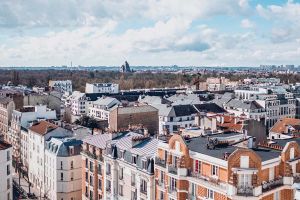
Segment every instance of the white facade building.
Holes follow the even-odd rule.
[[[46,142],[45,155],[45,190],[49,199],[54,200],[59,200],[64,199],[68,200],[73,199],[80,199],[81,195],[82,181],[81,173],[82,165],[80,151],[82,142],[73,138],[65,138],[61,139],[57,138],[52,138],[51,140]]]
[[[109,120],[109,118],[110,108],[111,108],[117,105],[121,104],[121,102],[114,98],[108,97],[103,97],[91,103],[91,106],[88,107],[89,112],[88,113],[89,116],[93,117],[98,120]]]
[[[71,93],[72,91],[72,81],[70,80],[58,80],[54,81],[50,80],[49,82],[49,86],[62,93],[69,92]]]
[[[0,185],[0,199],[3,200],[11,200],[13,199],[12,182],[12,146],[9,144],[2,141],[0,141],[0,178],[1,176]]]
[[[41,121],[32,125],[28,130],[28,161],[29,165],[28,168],[29,180],[33,185],[36,189],[40,190],[43,196],[48,194],[48,192],[45,188],[45,151],[46,141],[53,137],[61,137],[59,138],[67,137],[71,137],[73,133],[69,131],[46,121]]]
[[[27,158],[27,137],[26,130],[31,122],[36,120],[38,121],[50,119],[56,119],[56,111],[54,110],[48,109],[46,105],[39,105],[37,106],[26,106],[19,110],[13,110],[11,124],[11,126],[9,130],[12,140],[13,148],[13,155],[15,159],[15,160],[20,161],[24,164],[23,165],[27,166],[28,162]],[[22,129],[26,132],[22,134]],[[24,146],[21,145],[23,144]]]
[[[119,84],[109,83],[86,83],[86,85],[85,92],[88,93],[118,93],[119,91]]]

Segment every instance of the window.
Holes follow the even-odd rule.
[[[196,184],[192,183],[191,184],[191,194],[194,198],[196,195]]]
[[[162,171],[160,171],[160,178],[159,179],[162,184],[164,181],[164,172]]]
[[[240,167],[243,168],[249,168],[249,156],[241,156],[240,159]]]
[[[88,167],[88,159],[86,157],[86,159],[85,162],[86,160],[85,165],[87,169]]]
[[[10,151],[7,151],[7,161],[10,161]]]
[[[63,173],[61,173],[61,181],[63,181]]]
[[[276,191],[274,194],[274,200],[280,200],[280,191]]]
[[[90,185],[93,186],[93,177],[94,176],[90,175]]]
[[[142,168],[145,170],[147,170],[147,162],[148,161],[144,160],[142,162]]]
[[[158,199],[163,200],[164,198],[164,194],[161,190],[160,193],[160,198]]]
[[[143,178],[141,181],[141,188],[140,189],[142,193],[147,194],[147,183]]]
[[[98,174],[101,175],[102,173],[102,169],[101,164],[98,164]]]
[[[123,196],[123,185],[119,185],[119,195],[122,196]]]
[[[131,191],[131,200],[136,200],[137,198],[136,191]]]
[[[7,165],[7,175],[10,175],[10,165]]]
[[[61,160],[60,164],[61,166],[61,171],[63,168],[63,162]]]
[[[170,177],[170,190],[172,191],[176,191],[177,185],[177,183],[175,178]]]
[[[7,182],[7,190],[10,189],[10,179],[8,177]]]
[[[75,180],[74,179],[74,172],[71,172],[71,181]]]
[[[135,164],[136,164],[136,156],[132,156],[132,163]]]
[[[91,160],[90,162],[90,171],[93,172],[94,170],[93,162]]]
[[[106,174],[109,175],[111,174],[111,167],[109,163],[106,163]]]
[[[132,173],[131,178],[131,185],[134,186],[135,184],[135,175],[136,174]]]
[[[73,163],[73,161],[71,161],[71,169],[73,169],[74,168]]]
[[[88,181],[88,172],[85,172],[85,177],[87,183]]]
[[[102,190],[102,180],[100,178],[98,181],[98,189]]]
[[[119,167],[119,179],[122,180],[123,178],[123,167]]]
[[[249,174],[240,174],[239,177],[239,186],[244,187],[252,186],[251,185],[251,175]]]
[[[214,176],[218,176],[218,166],[212,165],[211,170],[211,175]]]
[[[294,151],[295,153],[294,149],[295,148],[290,148],[290,159],[294,159]]]
[[[209,189],[207,191],[207,197],[208,199],[212,199],[213,200],[214,198],[214,191]]]
[[[123,151],[121,151],[121,158],[124,159],[124,156],[125,152]]]
[[[194,165],[194,172],[199,173],[201,173],[201,161],[195,160]]]

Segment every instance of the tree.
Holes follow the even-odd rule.
[[[100,125],[97,120],[96,120],[92,117],[90,117],[85,115],[81,117],[75,121],[75,124],[81,125],[82,126],[87,127],[92,129],[92,136],[94,133],[94,129],[96,128],[100,128]]]

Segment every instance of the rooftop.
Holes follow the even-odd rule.
[[[11,147],[12,147],[12,145],[7,143],[3,141],[0,141],[0,150],[5,150]]]

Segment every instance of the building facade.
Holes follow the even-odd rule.
[[[15,105],[14,100],[8,97],[0,97],[0,134],[4,139],[6,141],[9,143],[11,143],[11,139],[9,136],[9,129],[11,121],[12,115],[12,113],[15,108]]]
[[[0,185],[0,199],[3,200],[12,200],[13,198],[12,179],[12,146],[6,142],[0,141],[0,178],[1,176]]]
[[[49,87],[53,88],[53,89],[62,93],[69,92],[67,93],[72,93],[73,89],[72,91],[72,81],[70,80],[59,80],[53,81],[55,80],[50,80],[49,83]]]
[[[264,143],[256,145],[250,137],[247,141],[241,141],[239,145],[236,145],[237,140],[233,139],[231,134],[230,139],[223,135],[208,138],[204,137],[183,137],[176,134],[166,141],[158,143],[158,149],[155,164],[156,190],[156,200],[177,200],[190,199],[194,200],[203,199],[215,200],[228,199],[226,200],[241,199],[274,200],[279,199],[294,199],[292,185],[299,180],[299,163],[292,160],[298,160],[299,152],[298,141],[277,141],[273,144]]]
[[[81,199],[81,185],[82,179],[81,174],[82,166],[80,153],[82,141],[78,140],[74,138],[52,138],[46,142],[45,155],[45,187],[46,195],[49,199],[54,200],[59,200],[63,199],[70,200],[77,200]]]
[[[86,200],[90,199],[109,200],[151,200],[155,198],[154,162],[153,157],[156,151],[158,140],[149,137],[149,136],[131,132],[109,134],[104,134],[92,136],[84,141],[82,156],[82,177],[85,177],[82,183],[82,190],[83,192],[82,199]]]
[[[114,94],[119,92],[119,84],[109,83],[86,83],[85,93],[110,93]]]

